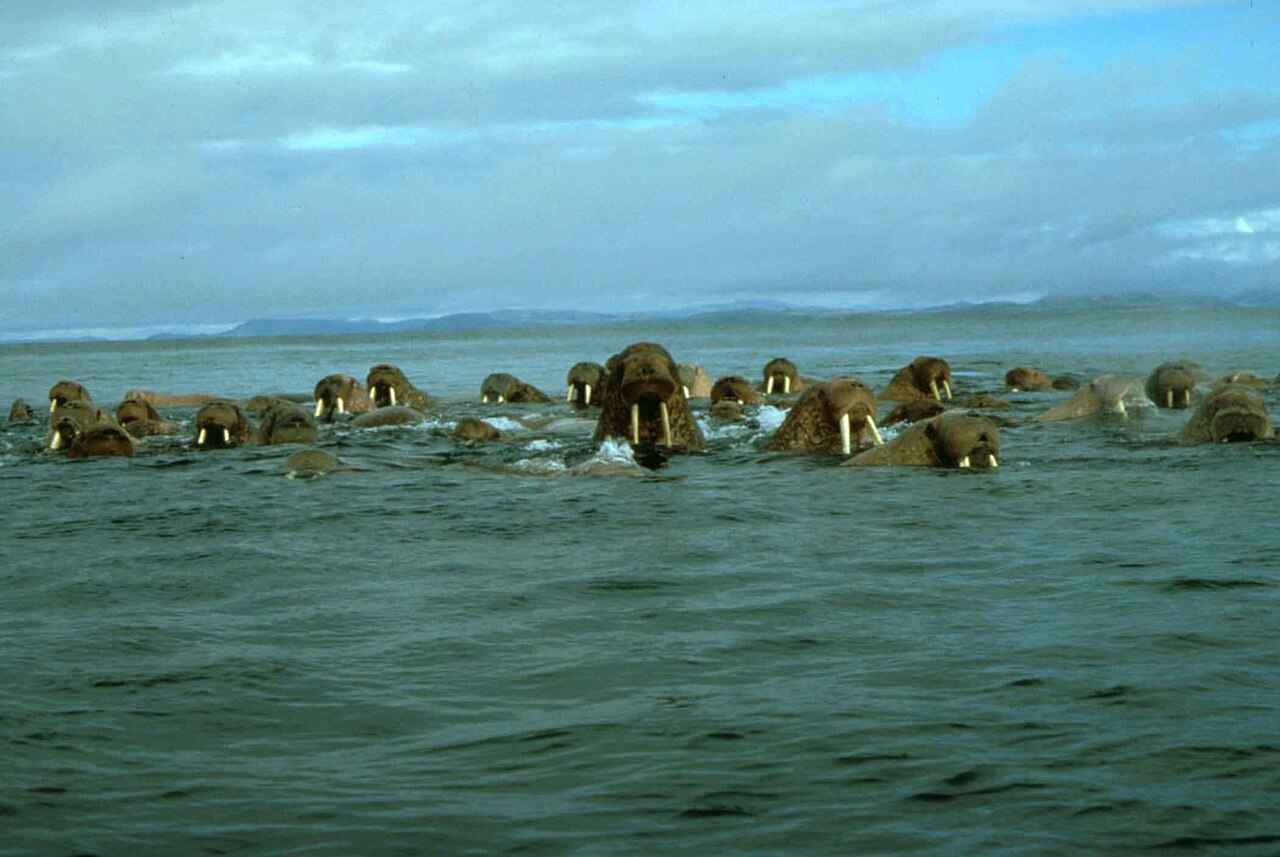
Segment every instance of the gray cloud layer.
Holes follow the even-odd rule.
[[[1051,292],[1130,289],[1275,290],[1280,267],[1280,90],[1262,74],[1256,82],[1215,81],[1216,65],[1231,50],[1233,67],[1277,68],[1275,13],[1240,12],[1240,32],[1217,31],[1175,53],[1130,54],[1085,71],[1052,54],[1017,59],[959,122],[931,122],[891,99],[855,94],[843,103],[808,107],[771,99],[769,89],[816,76],[914,75],[946,50],[998,44],[1012,28],[1063,26],[1091,12],[1154,12],[1188,3],[726,3],[432,4],[426,12],[385,1],[337,12],[302,3],[134,2],[108,3],[91,15],[72,2],[7,2],[0,42],[1,186],[6,216],[0,231],[0,328],[221,323],[272,315],[392,316],[514,306],[619,310],[756,296],[850,304],[905,304]],[[743,106],[724,95],[764,91]]]

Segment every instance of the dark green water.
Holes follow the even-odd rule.
[[[195,453],[186,437],[146,441],[136,459],[73,461],[37,451],[43,425],[0,428],[0,480],[5,556],[0,572],[0,851],[7,854],[290,853],[1014,853],[1159,852],[1273,854],[1280,850],[1280,569],[1275,532],[1280,453],[1277,443],[1187,448],[1171,443],[1188,413],[1139,409],[1130,418],[1029,425],[1026,420],[1069,394],[1008,394],[1001,469],[987,473],[837,468],[837,460],[760,452],[776,414],[747,427],[709,424],[709,451],[648,472],[617,445],[594,449],[589,421],[531,429],[568,406],[480,406],[476,393],[488,372],[508,370],[558,396],[567,367],[651,339],[711,373],[756,376],[769,357],[790,356],[808,376],[856,373],[877,388],[918,353],[947,357],[960,395],[998,389],[1005,370],[1023,363],[1057,374],[1146,373],[1163,360],[1188,356],[1216,373],[1247,367],[1270,379],[1279,371],[1280,313],[1270,309],[1195,312],[929,314],[733,325],[607,328],[433,336],[3,347],[3,398],[41,403],[53,381],[75,377],[107,405],[132,387],[231,395],[309,390],[321,376],[393,361],[443,402],[428,427],[371,431],[327,428],[320,443],[351,467],[315,480],[286,478],[287,447]],[[445,431],[463,415],[494,417],[512,439],[491,447],[461,447]],[[1274,385],[1264,393],[1274,419],[1280,400]],[[169,412],[187,426],[192,408]]]

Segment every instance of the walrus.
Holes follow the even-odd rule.
[[[259,445],[271,445],[289,443],[310,443],[319,439],[319,433],[311,413],[293,402],[279,401],[269,408],[264,414],[255,436],[255,442]]]
[[[1216,386],[1223,386],[1231,384],[1237,384],[1261,390],[1268,386],[1268,382],[1261,378],[1253,372],[1248,370],[1235,370],[1219,378]]]
[[[701,365],[691,364],[679,364],[677,368],[684,394],[686,398],[706,398],[710,396],[712,385],[710,378]]]
[[[755,389],[745,377],[733,375],[721,377],[712,385],[709,396],[713,407],[721,402],[732,401],[739,405],[764,403],[766,399],[759,393]]]
[[[454,437],[471,442],[480,441],[493,441],[501,439],[502,434],[496,427],[486,421],[474,418],[464,418],[458,422],[452,433]]]
[[[931,399],[917,399],[912,401],[901,403],[882,421],[881,426],[886,427],[902,422],[913,423],[932,418],[945,411],[945,407],[941,402]]]
[[[323,450],[311,448],[292,453],[284,462],[284,468],[288,471],[287,475],[291,478],[315,478],[321,476],[341,467],[343,463],[340,459]]]
[[[568,371],[566,379],[567,387],[567,401],[578,408],[600,405],[601,395],[600,388],[605,376],[605,368],[596,362],[580,362],[573,365]]]
[[[633,447],[660,447],[672,452],[703,449],[705,441],[691,414],[682,390],[677,365],[665,348],[653,343],[642,342],[633,344],[609,358],[601,412],[595,429],[594,442],[599,443],[609,436],[626,437]]]
[[[854,444],[883,443],[875,424],[876,400],[870,388],[857,378],[841,376],[806,388],[787,414],[782,424],[766,442],[765,449],[851,455]]]
[[[426,392],[414,386],[397,366],[390,364],[379,364],[372,367],[367,374],[366,387],[375,407],[383,407],[401,405],[425,412],[433,405],[433,400]]]
[[[92,402],[92,398],[85,387],[75,381],[63,380],[54,384],[49,391],[48,398],[50,413],[70,402],[77,401]]]
[[[997,468],[1000,452],[999,429],[990,419],[972,414],[943,413],[926,422],[916,423],[905,429],[894,439],[882,445],[866,450],[841,464],[845,466],[903,465],[966,468]]]
[[[482,403],[548,403],[553,400],[540,390],[508,373],[492,373],[484,379],[480,389]]]
[[[1246,385],[1234,384],[1218,388],[1203,400],[1179,435],[1180,442],[1187,444],[1241,442],[1274,438],[1276,436],[1263,399],[1256,390]]]
[[[76,436],[68,452],[70,458],[103,457],[110,456],[133,457],[135,448],[134,441],[130,434],[108,417],[86,428]]]
[[[950,365],[944,360],[936,357],[920,356],[898,371],[893,377],[884,392],[879,395],[881,399],[902,402],[925,398],[930,398],[941,401],[942,397],[940,390],[945,393],[948,400],[952,398]]]
[[[374,409],[374,403],[356,378],[345,374],[333,374],[323,377],[314,387],[314,397],[316,401],[314,416],[317,420],[327,423],[332,422],[337,415],[347,414],[356,415],[364,414]]]
[[[148,401],[138,398],[125,398],[116,409],[115,422],[133,438],[138,439],[154,436],[178,434],[180,430],[176,424],[162,418],[154,406]]]
[[[172,394],[138,389],[129,391],[124,395],[123,399],[138,399],[146,402],[156,408],[183,407],[188,406],[201,405],[207,402],[216,400],[220,397],[208,394]]]
[[[768,396],[777,393],[787,394],[798,392],[804,388],[805,383],[799,374],[797,367],[790,359],[779,357],[767,362],[763,368],[763,389]]]
[[[8,417],[9,422],[25,422],[34,419],[34,413],[31,408],[23,399],[19,398],[14,400],[11,406]]]
[[[353,427],[363,428],[418,424],[426,421],[426,417],[421,411],[405,406],[396,405],[374,409],[355,417],[349,424]]]
[[[239,406],[232,402],[221,399],[206,403],[198,412],[194,420],[195,442],[197,449],[218,449],[245,445],[249,442],[252,429],[246,416]]]
[[[94,425],[110,421],[109,414],[96,406],[93,402],[85,400],[69,400],[58,406],[50,415],[49,425],[43,445],[45,449],[53,451],[69,449],[80,435]]]
[[[1190,408],[1193,392],[1199,376],[1203,371],[1199,365],[1191,361],[1179,360],[1164,363],[1154,369],[1146,379],[1144,389],[1147,396],[1157,407],[1172,409]]]
[[[1119,375],[1103,375],[1097,377],[1081,388],[1071,398],[1032,418],[1036,422],[1060,421],[1080,418],[1099,413],[1114,413],[1126,417],[1129,407],[1147,405],[1148,400],[1143,388],[1143,381],[1135,376]]]
[[[1008,389],[1029,392],[1042,392],[1054,390],[1054,382],[1047,374],[1038,369],[1027,367],[1016,367],[1007,372],[1004,378],[1005,385]]]

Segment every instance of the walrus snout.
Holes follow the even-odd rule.
[[[1215,442],[1227,443],[1232,442],[1247,442],[1257,440],[1267,436],[1268,421],[1262,416],[1254,411],[1242,406],[1218,410],[1211,423],[1211,434]]]

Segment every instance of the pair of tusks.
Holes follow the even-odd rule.
[[[965,456],[959,461],[958,466],[961,468],[971,468],[971,459],[969,456]],[[994,468],[998,467],[998,462],[994,454],[988,454],[988,464],[989,468]]]
[[[1172,389],[1168,389],[1166,392],[1166,407],[1172,409],[1174,406],[1174,393]],[[1182,398],[1184,407],[1189,407],[1190,403],[1190,390],[1182,390]]]
[[[934,399],[941,401],[941,397],[937,383],[937,382],[931,379],[930,382],[930,388]],[[948,381],[944,379],[942,384],[948,400],[952,399],[952,392]]]
[[[660,402],[659,406],[663,430],[663,445],[669,447],[673,446],[669,411],[666,402]],[[640,441],[639,436],[640,428],[639,403],[633,403],[631,407],[631,441],[633,445],[639,445]]]
[[[342,397],[337,397],[335,401],[336,409],[339,414],[345,414],[345,404]],[[314,416],[319,417],[323,413],[324,407],[324,400],[320,398],[317,402]]]
[[[842,454],[850,455],[852,451],[852,427],[850,414],[846,413],[841,416],[839,421],[841,434]],[[868,414],[865,418],[865,423],[871,434],[875,445],[883,445],[883,440],[872,417]]]
[[[591,384],[584,384],[584,393],[583,402],[589,404],[591,399]],[[573,401],[575,386],[570,383],[568,390],[566,401],[571,402]]]
[[[488,393],[482,395],[482,403],[490,403],[490,398]],[[505,402],[505,397],[499,393],[494,401],[501,403]]]
[[[201,428],[197,440],[197,446],[204,446],[207,440],[208,428]],[[221,429],[223,441],[223,444],[228,444],[230,439],[229,431],[225,426]]]
[[[766,394],[771,394],[774,392],[775,384],[775,376],[772,375],[768,377],[766,384]],[[790,391],[790,380],[789,376],[783,376],[783,393],[787,395]]]

